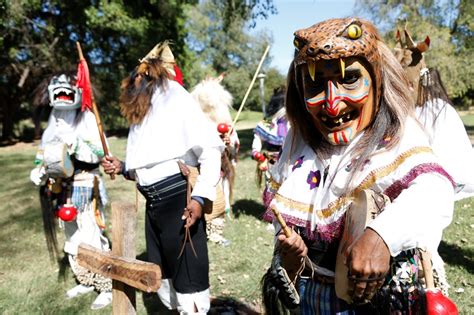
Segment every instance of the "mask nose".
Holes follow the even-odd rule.
[[[340,98],[336,93],[337,86],[331,81],[328,81],[328,83],[326,95],[326,101],[325,108],[329,116],[333,116],[334,117],[338,115],[339,111],[338,105],[339,105],[341,99]]]

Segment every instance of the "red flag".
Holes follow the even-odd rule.
[[[176,64],[174,66],[174,70],[176,74],[174,80],[180,84],[180,85],[184,86],[183,77],[183,75],[181,70]]]
[[[87,109],[92,111],[92,97],[91,86],[90,82],[89,71],[87,63],[85,59],[82,59],[78,65],[77,77],[76,86],[82,90],[82,100],[81,111],[85,111]]]

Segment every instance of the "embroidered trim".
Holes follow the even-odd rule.
[[[277,202],[282,204],[286,207],[300,212],[309,213],[313,213],[313,205],[308,204],[300,202],[284,197],[279,194],[275,194],[274,198]],[[332,202],[331,202],[327,208],[316,211],[316,215],[321,219],[327,218],[333,214],[338,209],[349,203],[353,199],[349,197],[343,196]]]
[[[278,202],[284,205],[285,207],[293,209],[301,212],[308,213],[312,213],[313,211],[313,205],[308,204],[300,202],[284,197],[276,192],[274,199]]]
[[[342,234],[345,218],[346,217],[342,216],[335,221],[327,225],[319,225],[314,232],[311,229],[311,225],[310,221],[302,219],[289,215],[281,213],[282,216],[287,226],[292,227],[296,226],[300,227],[304,229],[304,235],[310,240],[320,239],[322,241],[327,242],[331,242],[335,239],[338,239]],[[263,219],[268,222],[273,223],[274,215],[271,209],[267,209],[263,216]]]
[[[396,181],[384,191],[384,194],[388,196],[392,201],[399,196],[400,193],[410,185],[412,181],[422,174],[431,173],[437,173],[443,176],[449,180],[454,187],[456,187],[456,184],[453,179],[439,164],[435,163],[425,163],[417,166],[410,170],[403,178]]]
[[[345,216],[341,216],[335,221],[327,225],[318,225],[317,224],[316,229],[321,240],[325,242],[331,242],[335,239],[339,239],[342,234],[343,229],[345,220]]]
[[[268,187],[273,191],[276,191],[280,188],[281,184],[277,182],[272,178],[270,178],[268,183]]]
[[[311,224],[309,220],[302,219],[289,215],[287,215],[283,213],[281,213],[281,215],[285,222],[289,227],[297,226],[302,228],[305,229],[305,235],[311,240],[316,238],[315,234],[311,230]],[[263,216],[264,220],[271,223],[275,217],[271,209],[267,209]]]
[[[425,153],[432,153],[432,149],[428,147],[414,147],[398,156],[393,162],[388,165],[375,170],[371,171],[368,175],[352,193],[354,195],[363,190],[373,186],[377,179],[383,178],[388,175],[394,171],[404,162],[410,157],[416,154]]]
[[[422,153],[433,153],[430,147],[415,147],[401,154],[391,163],[383,167],[374,170],[370,172],[357,188],[355,188],[349,196],[342,196],[329,204],[327,208],[316,210],[316,215],[321,219],[325,219],[331,216],[339,209],[345,205],[349,204],[357,193],[374,185],[377,179],[385,177],[394,171],[411,156]],[[313,213],[313,205],[309,205],[304,203],[295,201],[275,193],[275,199],[286,207],[302,212],[309,213]]]

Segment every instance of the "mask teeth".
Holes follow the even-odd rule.
[[[345,76],[345,62],[342,57],[341,59],[340,57],[340,70],[342,78],[343,80]]]
[[[308,60],[308,69],[310,76],[313,81],[315,80],[315,64],[312,60]]]

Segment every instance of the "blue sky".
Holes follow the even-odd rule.
[[[256,31],[265,29],[273,33],[273,38],[274,42],[269,53],[272,58],[271,65],[277,68],[281,73],[286,75],[287,70],[291,61],[293,52],[293,32],[299,29],[308,27],[318,22],[331,18],[346,17],[352,15],[355,0],[337,0],[333,1],[313,0],[273,0],[278,10],[278,14],[270,16],[267,20],[257,20]]]

